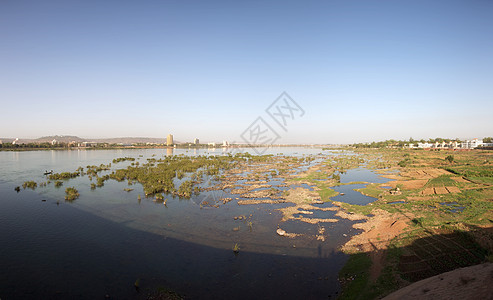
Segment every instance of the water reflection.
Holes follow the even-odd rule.
[[[166,156],[173,156],[174,152],[174,148],[170,147],[167,147],[166,150]]]

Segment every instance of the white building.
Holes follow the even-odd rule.
[[[467,149],[475,149],[475,148],[483,146],[484,143],[480,140],[476,138],[472,140],[467,140],[463,142],[462,143],[462,148]]]
[[[199,144],[199,139],[197,138],[194,139],[194,144],[197,145]]]
[[[430,148],[434,146],[435,145],[430,143],[424,142],[426,143],[418,143],[418,146],[416,147],[421,148]]]

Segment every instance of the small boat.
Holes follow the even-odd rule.
[[[53,174],[53,170],[49,171],[46,170],[44,173],[44,175],[48,175]]]

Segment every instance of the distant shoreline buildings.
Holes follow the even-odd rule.
[[[493,147],[493,143],[485,143],[481,140],[476,138],[472,140],[459,141],[455,141],[445,142],[446,141],[432,143],[424,142],[426,143],[409,144],[409,148],[419,148],[426,149],[424,148],[443,149],[473,149],[485,147]]]

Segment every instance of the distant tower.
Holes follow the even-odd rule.
[[[197,138],[194,139],[194,144],[197,145],[199,144],[199,139]]]
[[[173,136],[172,134],[168,134],[167,139],[167,146],[172,146],[173,144]]]

